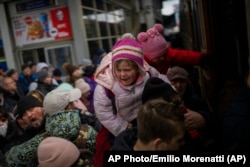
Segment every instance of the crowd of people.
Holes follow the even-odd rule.
[[[194,89],[187,70],[182,65],[201,65],[207,54],[199,52],[172,48],[162,34],[164,27],[160,24],[155,24],[152,28],[138,34],[136,39],[131,33],[124,34],[113,46],[112,51],[107,53],[102,48],[98,52],[99,57],[95,56],[93,64],[89,59],[83,58],[83,64],[75,65],[67,62],[63,65],[63,69],[67,74],[67,79],[62,79],[62,71],[58,68],[53,68],[45,62],[29,63],[22,66],[20,74],[16,69],[10,69],[1,76],[0,102],[0,150],[4,156],[2,165],[11,166],[89,166],[102,167],[104,160],[104,151],[113,150],[147,151],[190,150],[209,150],[213,144],[214,116],[203,99]]]

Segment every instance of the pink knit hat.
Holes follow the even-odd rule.
[[[153,59],[163,55],[166,54],[167,46],[167,42],[163,36],[162,33],[164,29],[164,27],[160,24],[156,24],[151,28],[146,31],[147,32],[142,32],[137,35],[137,38],[138,40],[141,44],[143,48],[143,53],[145,57],[145,59],[150,61]]]
[[[114,62],[119,59],[129,59],[135,61],[139,66],[143,67],[143,59],[142,46],[135,40],[131,38],[127,37],[125,38],[123,38],[116,42],[112,49],[112,62]]]
[[[65,139],[58,137],[48,137],[41,142],[38,147],[38,153],[37,151],[38,157],[39,167],[59,167],[66,166],[68,167],[72,165],[76,162],[80,155],[79,149],[71,142]]]
[[[116,42],[112,49],[112,65],[114,68],[114,63],[118,60],[122,59],[126,59],[131,60],[137,63],[137,64],[143,73],[143,56],[142,47],[135,39],[128,37],[124,37]]]

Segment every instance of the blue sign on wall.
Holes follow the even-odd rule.
[[[50,7],[58,5],[57,0],[33,0],[33,1],[18,3],[16,4],[16,8],[17,12],[25,11],[30,10],[41,8],[48,7]]]
[[[0,47],[3,47],[3,42],[0,38]]]

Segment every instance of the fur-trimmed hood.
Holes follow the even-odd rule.
[[[95,81],[99,84],[108,89],[112,89],[113,86],[115,82],[115,79],[113,75],[112,74],[112,52],[109,52],[102,60],[100,64],[97,68],[95,74]],[[145,61],[143,61],[143,67],[145,71],[146,72],[151,70],[151,66]]]

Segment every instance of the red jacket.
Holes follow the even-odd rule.
[[[147,60],[146,61],[151,65],[155,67],[160,73],[165,74],[166,74],[167,70],[168,70],[169,66],[176,65],[198,65],[200,64],[200,60],[202,56],[202,54],[201,52],[186,50],[174,49],[169,47],[168,46],[166,55],[164,59],[166,61],[161,61],[161,62],[156,64]]]

